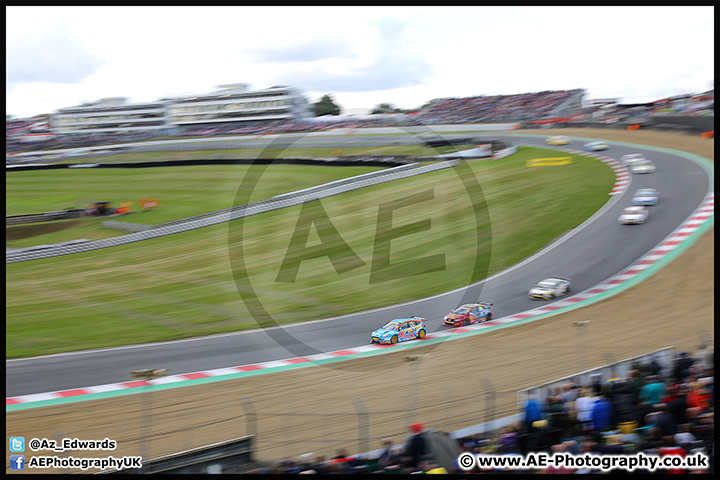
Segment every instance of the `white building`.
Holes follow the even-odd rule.
[[[253,124],[267,122],[301,120],[313,117],[313,109],[304,96],[294,87],[282,86],[253,91],[249,91],[246,84],[219,85],[219,90],[211,94],[171,99],[168,114],[168,125],[176,127],[187,127]]]
[[[160,134],[185,130],[205,126],[239,126],[270,122],[300,120],[314,117],[313,109],[305,97],[294,87],[282,86],[250,91],[246,84],[219,85],[219,90],[213,93],[188,97],[166,98],[159,101],[129,104],[126,97],[107,98],[77,106],[60,109],[52,115],[52,132],[59,134],[111,134],[156,131]]]
[[[62,134],[102,134],[159,131],[167,129],[167,102],[161,101],[129,104],[126,97],[113,97],[87,103],[77,106],[60,109],[51,116],[52,132]]]

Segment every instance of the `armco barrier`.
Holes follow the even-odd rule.
[[[86,215],[83,209],[57,212],[50,212],[38,214],[34,214],[11,216],[6,217],[6,226],[11,226],[24,224],[37,223],[76,218],[80,218]]]
[[[421,166],[417,163],[413,163],[395,167],[390,169],[373,172],[357,176],[339,180],[297,191],[275,196],[271,200],[267,200],[256,202],[250,205],[257,205],[270,202],[274,200],[278,201],[283,200],[287,200],[303,194],[310,194],[314,192],[318,192],[330,187],[353,184],[368,179],[381,177],[386,175],[413,169]],[[156,225],[155,228],[181,224],[196,220],[209,218],[221,215],[228,215],[234,212],[247,207],[247,205],[240,205],[181,219]]]
[[[354,181],[341,184],[334,182],[318,187],[313,187],[310,192],[299,192],[290,198],[275,198],[251,204],[235,207],[228,211],[217,213],[205,218],[198,218],[184,222],[161,226],[145,231],[102,240],[85,243],[80,245],[62,246],[52,245],[40,251],[12,250],[6,252],[6,263],[12,263],[59,256],[117,246],[209,226],[253,215],[283,208],[365,187],[452,167],[459,163],[453,160],[421,166],[405,165],[356,177],[352,177]]]

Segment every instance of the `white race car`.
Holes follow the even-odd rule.
[[[570,144],[571,142],[570,138],[566,136],[551,136],[546,139],[546,143],[549,145],[553,145],[557,146],[566,145]]]
[[[648,216],[648,211],[645,207],[641,206],[630,206],[625,208],[619,217],[618,220],[620,224],[641,224],[645,222]]]
[[[642,154],[636,153],[631,154],[626,154],[621,157],[620,160],[624,165],[629,166],[635,163],[647,161],[647,158]]]
[[[653,188],[639,188],[635,193],[632,199],[632,205],[637,206],[650,206],[658,204],[659,195],[658,191]]]
[[[608,150],[610,146],[606,143],[601,141],[592,141],[594,142],[589,142],[584,145],[584,149],[588,151],[599,151]]]
[[[643,174],[654,173],[656,170],[656,166],[649,160],[645,160],[643,161],[638,161],[633,163],[629,166],[630,170],[633,174]]]
[[[566,294],[570,291],[571,279],[562,277],[551,277],[543,280],[534,285],[529,291],[529,297],[532,299],[547,300]]]

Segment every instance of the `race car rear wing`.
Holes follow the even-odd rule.
[[[478,304],[485,306],[488,306],[489,307],[493,305],[493,303],[478,301]]]

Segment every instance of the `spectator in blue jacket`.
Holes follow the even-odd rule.
[[[530,395],[525,405],[525,416],[524,420],[528,432],[532,432],[533,428],[532,424],[536,421],[543,419],[543,414],[541,405],[536,399],[534,395]]]
[[[601,431],[610,425],[614,414],[611,403],[602,395],[598,395],[598,399],[593,406],[592,419],[593,427],[595,431]]]

